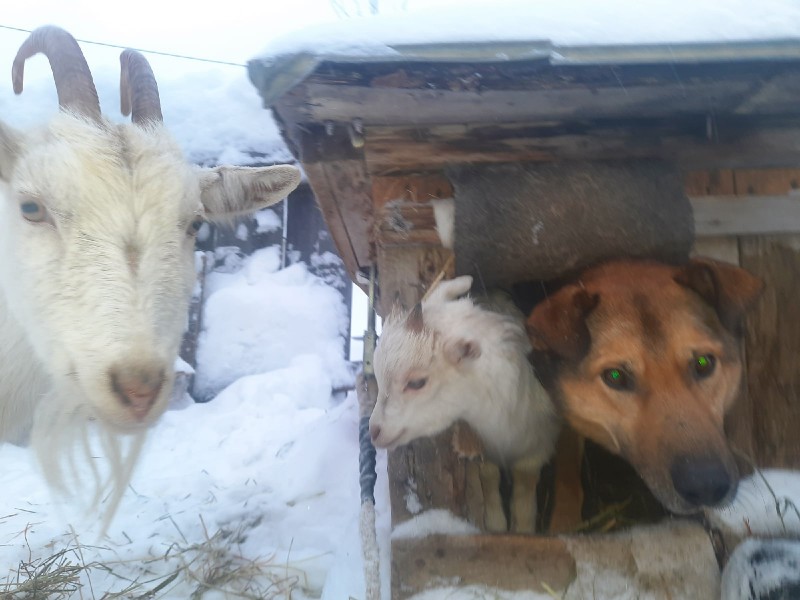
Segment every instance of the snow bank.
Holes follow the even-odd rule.
[[[298,378],[305,379],[304,366],[310,363],[324,365],[325,375],[315,383],[321,388],[328,389],[352,383],[352,374],[345,359],[343,337],[347,332],[347,313],[340,294],[309,273],[305,263],[299,263],[279,271],[279,248],[273,247],[258,251],[245,261],[241,269],[234,273],[212,272],[208,277],[203,331],[199,341],[195,390],[199,399],[206,399],[242,376],[293,366]],[[295,360],[305,356],[299,363]]]
[[[142,584],[135,596],[155,588],[175,572],[179,575],[154,596],[161,599],[180,600],[196,596],[214,573],[212,566],[259,565],[260,573],[251,584],[245,578],[229,589],[247,590],[250,596],[267,598],[293,584],[292,600],[321,597],[330,600],[363,596],[363,571],[358,534],[358,407],[354,392],[340,403],[331,398],[331,384],[345,377],[341,343],[344,312],[340,295],[310,275],[302,263],[276,273],[274,249],[254,254],[237,273],[211,275],[212,306],[205,316],[208,328],[201,367],[220,375],[214,385],[223,385],[222,373],[231,365],[239,371],[213,401],[168,411],[150,432],[141,460],[107,537],[98,541],[99,523],[90,515],[79,515],[50,496],[29,449],[0,444],[0,589],[17,578],[19,564],[44,559],[67,546],[71,563],[89,565],[82,575],[83,590],[71,597],[98,597],[127,588],[133,580]],[[387,566],[388,503],[385,476],[378,485],[379,534],[383,544],[383,564]],[[243,375],[238,359],[246,360],[250,374]],[[220,593],[206,592],[203,599],[222,598]],[[210,544],[213,563],[207,564]]]

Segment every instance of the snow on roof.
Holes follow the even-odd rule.
[[[398,53],[396,46],[407,46],[455,43],[541,41],[557,46],[625,45],[638,44],[681,44],[765,40],[800,39],[800,4],[794,0],[648,0],[634,3],[629,0],[563,0],[556,2],[517,0],[494,2],[472,0],[449,6],[443,6],[401,14],[353,19],[337,23],[318,25],[272,40],[259,58],[268,59],[282,55],[305,53],[327,57],[389,57]]]

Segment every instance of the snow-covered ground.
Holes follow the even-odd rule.
[[[278,592],[294,587],[293,599],[319,597],[334,599],[363,598],[363,577],[358,526],[358,411],[354,392],[339,401],[332,399],[331,388],[352,382],[351,371],[343,356],[344,305],[338,292],[311,275],[302,262],[278,271],[277,247],[257,251],[237,273],[211,273],[206,311],[207,328],[201,340],[198,372],[204,385],[222,389],[213,401],[205,404],[188,403],[167,412],[151,432],[141,462],[107,536],[97,540],[99,523],[94,514],[84,517],[49,495],[29,450],[8,445],[0,445],[0,584],[15,581],[21,564],[36,564],[64,548],[70,549],[62,558],[76,565],[90,565],[80,576],[84,586],[79,598],[101,598],[105,592],[124,590],[133,581],[141,583],[137,595],[153,589],[177,572],[177,576],[154,597],[187,599],[207,585],[250,593],[253,598],[288,597]],[[386,492],[383,480],[378,491],[382,541],[386,539]],[[221,574],[240,572],[236,582],[226,583]],[[246,587],[248,569],[262,574]],[[210,590],[203,598],[226,597]]]

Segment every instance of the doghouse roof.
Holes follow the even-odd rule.
[[[287,144],[304,166],[338,248],[352,276],[374,260],[377,207],[409,190],[386,191],[386,175],[439,172],[451,164],[483,162],[545,161],[656,157],[669,159],[691,168],[796,166],[800,160],[800,38],[730,42],[611,45],[557,45],[547,41],[411,44],[394,45],[374,54],[339,52],[317,54],[301,51],[249,62],[249,74],[268,107],[272,108]],[[452,191],[437,183],[424,191],[429,197],[448,196]]]

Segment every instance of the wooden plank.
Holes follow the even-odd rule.
[[[308,178],[332,235],[349,271],[353,272],[352,267],[368,266],[373,261],[372,238],[372,216],[371,183],[364,163],[360,158],[308,164],[304,166]]]
[[[379,211],[379,219],[377,224],[377,242],[384,246],[395,245],[421,245],[442,246],[441,241],[437,232],[433,207],[428,202],[404,202],[395,200],[386,204]]]
[[[377,307],[380,315],[384,317],[390,312],[393,306],[397,305],[404,310],[410,310],[426,291],[428,286],[437,276],[452,254],[450,250],[441,247],[423,248],[404,247],[394,248],[379,248],[377,254],[377,261],[379,280],[379,296]],[[445,277],[452,277],[454,273],[452,267],[445,272]]]
[[[706,196],[735,195],[735,187],[733,171],[730,169],[714,169],[712,170],[692,171],[687,174],[685,187],[687,195],[692,196]]]
[[[795,167],[800,161],[800,123],[794,118],[772,118],[755,121],[738,118],[719,119],[715,134],[710,137],[705,116],[686,116],[661,120],[655,119],[542,122],[456,124],[406,127],[398,126],[372,126],[367,128],[365,154],[370,174],[382,175],[403,170],[420,170],[441,169],[450,164],[478,162],[551,161],[570,160],[605,160],[635,158],[662,158],[690,168]]]
[[[372,194],[376,210],[388,203],[394,201],[410,202],[415,203],[438,199],[452,198],[454,194],[452,184],[443,173],[426,173],[410,175],[373,177],[372,182],[373,186]]]
[[[763,296],[746,323],[747,363],[746,367],[748,392],[753,401],[754,456],[759,467],[800,469],[800,390],[800,320],[794,318],[797,305],[797,292],[800,279],[800,235],[744,237],[741,241],[741,260],[742,266],[765,280],[766,286]]]
[[[505,535],[463,536],[434,535],[421,539],[398,539],[392,541],[392,600],[399,600],[411,597],[432,587],[452,585],[459,587],[474,585],[489,586],[511,591],[535,590],[543,594],[546,590],[544,584],[557,591],[564,591],[576,576],[576,564],[564,541],[556,538]]]
[[[478,597],[458,592],[468,586],[483,586],[500,591],[512,592],[533,591],[559,598],[614,600],[638,591],[650,599],[719,598],[719,567],[711,541],[700,524],[675,519],[651,526],[634,527],[620,533],[553,537],[515,536],[509,535],[477,536],[432,535],[422,538],[392,539],[392,600],[403,600],[436,588],[456,588],[451,598]],[[496,597],[490,590],[485,597]]]
[[[340,257],[344,263],[351,280],[355,280],[360,264],[336,200],[336,191],[330,187],[326,174],[326,169],[322,163],[304,165],[304,169],[317,201]]]
[[[584,498],[584,493],[581,475],[584,449],[584,439],[566,425],[558,440],[555,458],[554,505],[549,525],[548,533],[555,534],[574,532],[582,522],[582,510]]]
[[[695,220],[695,232],[697,236],[753,235],[794,232],[800,232],[800,195],[787,195],[783,196],[711,196],[691,198]]]
[[[737,169],[734,173],[735,190],[737,195],[759,195],[764,196],[785,195],[800,188],[800,169]]]
[[[462,61],[405,63],[399,67],[395,64],[327,64],[297,87],[303,88],[302,102],[278,102],[296,122],[348,121],[358,116],[365,124],[394,125],[416,122],[421,125],[479,121],[490,115],[494,121],[578,119],[635,115],[639,117],[667,116],[690,113],[707,115],[711,96],[715,115],[796,112],[796,64],[781,62],[691,64],[677,62],[642,65],[552,65],[547,61],[534,59],[529,61],[501,61],[497,64]]]

